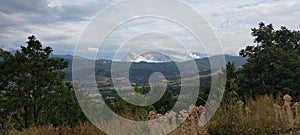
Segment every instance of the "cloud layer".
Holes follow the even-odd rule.
[[[2,0],[0,3],[0,47],[9,50],[18,49],[20,45],[24,45],[27,37],[33,34],[41,40],[44,45],[48,45],[54,48],[55,53],[60,54],[72,54],[78,38],[85,27],[93,18],[97,13],[106,7],[118,1],[100,0],[84,0],[80,1],[74,0],[26,0]],[[282,25],[286,26],[291,29],[300,29],[300,0],[253,0],[249,1],[239,0],[213,0],[209,1],[189,0],[181,0],[196,10],[205,17],[208,22],[219,37],[225,52],[237,54],[239,50],[252,43],[251,28],[256,27],[259,22],[272,23],[278,27]],[[153,28],[168,29],[172,29],[176,31],[176,27],[169,25],[161,25],[164,23],[156,21],[146,23],[142,22],[127,27],[133,32],[140,29],[149,29]],[[186,34],[180,33],[180,29],[176,32],[178,37],[189,39],[190,37]],[[180,49],[173,48],[172,53],[180,52]],[[90,48],[89,51],[96,51],[98,48]],[[121,35],[125,34],[120,29],[119,34]],[[108,51],[103,54],[111,55]],[[155,41],[164,39],[156,38]],[[111,14],[122,14],[117,12]],[[188,54],[193,51],[187,51]],[[169,6],[173,6],[171,2]],[[113,38],[119,38],[117,36]]]

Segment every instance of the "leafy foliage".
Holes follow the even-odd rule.
[[[2,59],[0,62],[0,89],[1,121],[2,127],[6,121],[15,128],[19,129],[48,124],[53,124],[57,126],[65,122],[72,122],[80,120],[78,118],[81,112],[76,100],[73,89],[71,84],[63,82],[66,73],[62,72],[63,69],[67,67],[68,63],[62,58],[48,58],[53,51],[51,47],[47,47],[43,48],[40,41],[36,40],[36,36],[30,36],[27,41],[28,46],[21,46],[21,50],[12,55],[9,51],[0,50],[0,56]],[[7,121],[8,116],[11,120]]]
[[[235,63],[229,62],[228,62],[226,66],[226,81],[225,90],[223,95],[223,99],[222,103],[230,103],[234,101],[235,102],[238,98],[238,91],[239,89],[238,84],[237,71],[236,73]],[[197,105],[205,105],[207,100],[210,93],[211,87],[211,83],[208,83],[201,86],[200,90],[196,104]]]
[[[148,113],[151,111],[155,111],[159,113],[165,113],[171,110],[175,103],[177,99],[178,98],[174,97],[170,91],[166,90],[164,94],[160,100],[155,103],[151,105],[145,106],[139,106],[129,103],[120,97],[118,96],[112,99],[105,99],[105,103],[116,113],[126,118],[134,120],[139,120],[139,121],[148,119]],[[145,87],[136,87],[138,86],[134,87],[134,91],[135,91],[141,94],[146,94],[150,91]],[[131,97],[129,98],[134,98],[134,95]]]
[[[298,83],[300,80],[300,38],[300,32],[290,30],[285,27],[282,27],[278,30],[274,30],[273,26],[272,24],[266,25],[264,23],[260,23],[258,28],[252,28],[252,36],[255,37],[254,42],[258,44],[255,46],[248,46],[244,49],[240,51],[240,55],[244,57],[248,57],[248,63],[244,65],[240,71],[239,78],[241,90],[243,90],[242,93],[247,93],[254,97],[257,94],[261,95],[269,93],[276,94],[280,92],[285,93],[298,97],[299,90],[300,86]]]

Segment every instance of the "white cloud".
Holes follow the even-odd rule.
[[[286,26],[290,29],[300,29],[300,23],[296,23],[300,21],[300,8],[300,0],[254,0],[250,1],[238,0],[229,0],[225,1],[219,0],[214,0],[212,1],[206,1],[198,2],[194,1],[191,5],[199,12],[206,17],[207,21],[211,24],[214,29],[219,36],[225,52],[236,52],[236,54],[243,48],[247,45],[253,44],[253,39],[251,36],[251,28],[258,27],[259,22],[271,23],[278,28],[281,26]]]
[[[190,57],[194,59],[198,59],[202,57],[200,56],[199,56],[190,52],[189,55]]]
[[[93,52],[98,52],[98,48],[88,48],[88,51]]]
[[[54,8],[57,7],[61,7],[62,5],[61,0],[46,0],[49,2],[48,7]]]
[[[26,1],[20,0],[0,1],[0,39],[0,47],[7,49],[15,49],[21,45],[25,44],[26,37],[32,34],[36,35],[45,45],[50,45],[55,49],[54,52],[61,54],[72,54],[76,44],[77,39],[87,23],[101,10],[111,2],[108,0],[84,0],[80,1],[72,0],[39,0],[41,1],[31,0]],[[203,1],[195,0],[181,0],[185,3],[196,9],[200,14],[204,16],[220,38],[222,44],[225,52],[238,53],[239,50],[253,43],[250,29],[258,26],[257,24],[262,21],[266,23],[273,23],[277,28],[282,25],[286,26],[291,29],[300,29],[300,1],[298,0],[220,0]],[[164,20],[148,22],[141,20],[127,25],[127,29],[121,30],[110,39],[113,40],[118,39],[129,32],[133,33],[138,31],[155,29],[166,30],[171,30],[177,38],[186,41],[190,40],[192,36],[180,31],[183,31],[178,26],[165,23]],[[188,55],[187,53],[182,53],[180,47],[174,47],[163,44],[156,44],[169,52]],[[108,43],[104,53],[106,58],[114,52],[110,50],[116,49]],[[164,38],[158,38],[149,38],[146,42],[157,42],[155,43],[166,42]],[[197,48],[195,46],[193,51],[206,51],[202,48]],[[96,49],[91,48],[87,51],[95,51]],[[141,42],[135,42],[136,46]],[[112,15],[117,14],[121,13],[112,13]],[[173,11],[164,11],[168,13]],[[168,6],[172,6],[171,2]],[[109,18],[104,19],[109,20]]]

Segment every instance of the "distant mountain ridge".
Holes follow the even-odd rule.
[[[144,61],[139,61],[141,62],[133,62],[131,66],[131,70],[136,72],[134,74],[138,76],[151,73],[158,70],[159,68],[159,71],[165,71],[166,73],[171,75],[178,74],[178,71],[176,67],[175,62],[171,61],[165,62],[155,62],[153,63],[152,61],[148,62]],[[101,76],[110,77],[111,64],[114,62],[110,60],[102,60],[104,59],[94,60],[86,59],[81,57],[69,55],[53,55],[50,57],[58,57],[63,58],[67,61],[69,62],[69,67],[64,70],[68,73],[66,80],[72,80],[72,67],[73,57],[75,58],[77,62],[83,63],[82,65],[89,65],[84,63],[91,62],[91,61],[95,62],[95,66],[96,74],[100,75]],[[209,57],[205,57],[200,59],[196,59],[194,60],[198,68],[199,72],[210,72],[215,67],[211,67],[210,59],[211,60],[218,62],[220,57],[217,55],[215,56]],[[225,55],[225,59],[226,63],[229,62],[235,63],[235,67],[240,67],[245,64],[247,59],[240,56],[237,56]],[[182,62],[176,62],[180,64],[185,64],[185,62],[189,62],[190,61],[186,61]],[[82,71],[85,68],[94,68],[92,67],[82,67]],[[118,62],[121,63],[129,63],[127,62]]]

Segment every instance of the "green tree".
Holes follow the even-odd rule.
[[[135,93],[136,92],[144,95],[148,93],[150,91],[146,88],[148,87],[142,87],[140,88],[136,86],[134,88]]]
[[[236,70],[234,63],[230,62],[228,62],[226,66],[226,78],[227,80],[236,79],[237,78],[237,74],[235,70]],[[229,83],[225,84],[228,85],[228,84]]]
[[[11,54],[10,52],[0,49],[0,58],[2,59],[0,62],[0,76],[1,74],[0,83],[0,90],[3,97],[1,103],[2,119],[11,115],[14,123],[15,121],[15,128],[27,128],[31,126],[36,126],[44,124],[48,124],[57,121],[65,120],[70,117],[71,113],[66,114],[67,112],[80,111],[74,96],[74,92],[70,83],[62,82],[66,75],[67,74],[61,71],[69,65],[63,58],[49,58],[53,50],[51,47],[47,47],[43,48],[39,40],[36,40],[35,36],[28,37],[27,47],[21,45],[21,51],[18,50],[15,54]],[[67,106],[70,110],[66,110]]]
[[[248,63],[244,65],[240,71],[239,76],[240,86],[243,92],[247,93],[254,97],[257,94],[269,94],[271,93],[276,95],[278,92],[291,94],[293,96],[298,96],[300,85],[299,86],[300,76],[300,56],[299,58],[300,50],[300,32],[290,30],[283,26],[278,30],[274,30],[273,26],[272,24],[266,25],[264,23],[260,23],[258,28],[252,28],[252,36],[255,37],[254,42],[257,45],[253,46],[248,46],[244,49],[240,51],[240,55],[248,58]]]
[[[173,96],[173,94],[168,90],[166,90],[164,94],[160,100],[153,104],[153,105],[155,109],[155,111],[156,109],[158,113],[162,113],[163,114],[171,110],[175,104],[177,100],[177,98]]]
[[[238,97],[238,90],[239,90],[238,86],[238,82],[236,69],[234,63],[230,62],[229,61],[226,65],[226,69],[223,69],[224,71],[226,70],[226,81],[225,90],[223,94],[223,99],[222,103],[228,103],[234,101],[236,101]],[[199,92],[198,99],[196,105],[205,105],[211,90],[211,83],[207,83],[207,84],[202,85]]]
[[[238,81],[236,69],[234,63],[228,62],[226,66],[226,83],[225,90],[223,98],[223,102],[224,104],[228,104],[236,102],[238,99],[238,91],[239,93]]]

